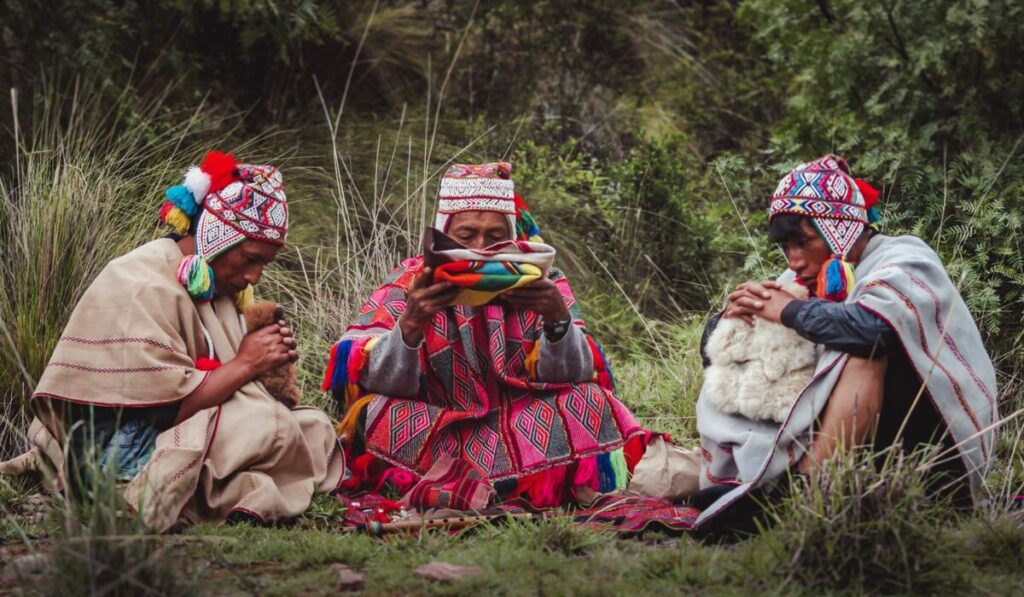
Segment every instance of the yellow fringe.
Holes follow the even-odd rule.
[[[358,383],[347,383],[345,390],[345,397],[348,408],[345,415],[336,427],[337,433],[342,440],[346,441],[352,438],[358,418],[360,413],[375,395],[373,394],[368,394],[360,398],[360,389]],[[374,337],[367,342],[362,348],[362,352],[367,355],[370,353],[379,340],[379,337]],[[338,366],[344,366],[339,363]]]
[[[540,349],[540,342],[536,341],[530,352],[525,359],[524,365],[531,380],[537,381],[537,367],[539,359]]]
[[[375,396],[374,394],[369,394],[351,404],[343,418],[336,428],[338,434],[341,439],[347,441],[353,437],[360,413]],[[346,393],[348,393],[349,388],[346,388]],[[353,386],[357,384],[349,384],[349,386]]]

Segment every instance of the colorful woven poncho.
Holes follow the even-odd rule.
[[[503,292],[526,285],[543,277],[551,268],[556,250],[548,244],[519,240],[502,242],[482,250],[469,249],[439,230],[427,227],[424,237],[424,254],[425,264],[433,268],[435,282],[445,281],[463,289],[455,299],[455,304],[477,306],[489,303]]]
[[[440,311],[426,331],[420,355],[422,373],[418,397],[406,399],[364,393],[359,378],[378,337],[394,328],[405,307],[406,292],[425,263],[422,256],[405,260],[371,296],[330,354],[323,386],[346,404],[348,413],[339,428],[349,436],[360,411],[366,409],[365,444],[368,453],[423,476],[438,458],[449,456],[468,461],[490,480],[513,479],[599,455],[592,474],[611,480],[612,486],[625,484],[625,464],[620,447],[631,437],[644,432],[633,416],[615,396],[612,378],[598,345],[588,338],[595,363],[595,379],[584,383],[545,383],[537,381],[536,372],[543,323],[537,313],[515,309],[500,301],[481,307],[453,306]],[[549,275],[560,290],[577,324],[584,324],[566,277],[555,269]]]

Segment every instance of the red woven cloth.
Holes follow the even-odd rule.
[[[619,532],[636,533],[656,529],[671,532],[683,532],[692,530],[701,510],[692,506],[675,504],[664,498],[607,496],[600,499],[588,509],[576,511],[573,519],[578,523],[597,528],[611,528]]]

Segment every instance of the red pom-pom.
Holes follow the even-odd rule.
[[[220,367],[223,364],[218,360],[205,357],[198,357],[195,361],[196,368],[201,371],[212,371]]]
[[[166,222],[167,215],[170,210],[176,206],[172,203],[167,201],[162,204],[160,212],[160,221]]]
[[[211,193],[219,191],[232,182],[235,178],[236,164],[232,154],[228,154],[215,150],[207,153],[204,159],[200,165],[200,169],[210,176],[211,182],[209,192]]]
[[[864,198],[866,205],[866,209],[870,209],[876,205],[880,195],[880,191],[872,186],[871,184],[864,180],[856,179],[854,181]]]

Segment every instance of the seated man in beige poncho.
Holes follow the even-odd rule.
[[[189,169],[183,185],[170,188],[160,217],[178,233],[146,244],[109,263],[82,297],[65,329],[30,401],[36,417],[28,431],[35,459],[44,467],[52,466],[58,484],[73,490],[80,481],[85,459],[94,457],[121,481],[129,481],[124,497],[152,529],[163,531],[179,523],[245,518],[268,522],[298,515],[308,507],[314,492],[332,491],[341,481],[345,466],[330,419],[321,410],[278,402],[256,379],[259,375],[296,359],[295,342],[284,321],[248,332],[240,315],[241,305],[252,300],[252,288],[285,241],[288,209],[279,171],[271,166],[236,165],[231,156],[211,151],[200,167]]]

